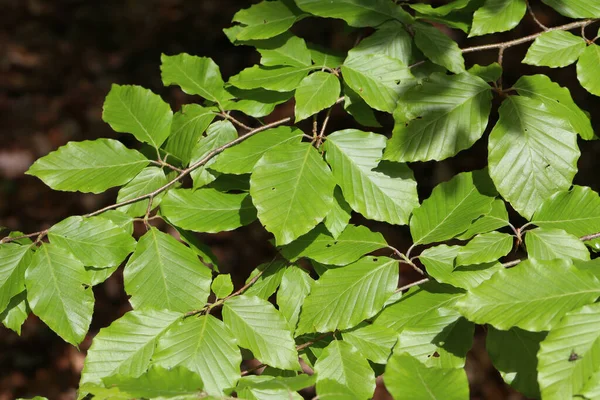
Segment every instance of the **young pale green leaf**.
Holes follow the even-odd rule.
[[[457,266],[465,265],[480,264],[496,261],[510,252],[513,246],[513,239],[511,235],[498,232],[490,232],[484,234],[478,235],[459,251],[456,261]]]
[[[470,0],[455,0],[448,3],[434,8],[429,4],[418,3],[416,4],[408,4],[412,9],[422,14],[434,16],[445,16],[454,11],[464,9],[468,4]]]
[[[582,307],[569,313],[549,332],[547,337],[541,342],[538,354],[538,381],[540,386],[542,398],[552,400],[571,398],[576,398],[589,378],[600,369],[600,361],[598,357],[600,350],[600,303]]]
[[[220,396],[225,392],[229,393],[236,384],[240,377],[240,365],[242,358],[235,338],[223,322],[210,315],[185,318],[159,338],[157,347],[153,359],[154,364],[167,368],[179,366],[185,367],[200,376],[204,384],[204,389],[209,395]]]
[[[25,275],[25,285],[27,289],[27,300],[33,312],[65,341],[76,346],[84,339],[91,321],[94,303],[94,296],[89,282],[89,278],[82,263],[66,250],[51,244],[43,244],[35,253]]]
[[[93,141],[70,142],[51,153],[37,160],[29,169],[26,174],[38,177],[47,185],[55,190],[100,193],[112,187],[123,185],[136,176],[149,162],[142,154],[135,150],[128,149],[121,143],[112,139],[98,139]]]
[[[241,378],[235,390],[239,398],[256,400],[263,399],[271,399],[273,400],[282,399],[302,400],[302,397],[296,391],[313,386],[316,384],[316,375],[309,375],[305,374],[297,375],[292,371],[286,371],[295,374],[288,376],[270,376],[269,371],[270,367],[267,367],[260,376],[254,375],[249,375]]]
[[[288,144],[298,145],[302,139],[302,131],[292,127],[282,126],[263,131],[249,138],[237,145],[227,149],[216,158],[214,163],[210,165],[210,168],[216,171],[229,174],[246,174],[252,172],[255,165],[265,153],[281,145]]]
[[[191,159],[193,149],[202,135],[215,118],[217,109],[211,107],[206,108],[196,104],[187,104],[182,107],[181,111],[174,114],[171,132],[165,147],[166,151],[181,160],[184,165],[187,165]]]
[[[320,398],[329,398],[336,394],[341,387],[346,394],[351,396],[344,398],[363,399],[368,399],[372,398],[375,387],[375,376],[367,360],[357,349],[347,342],[340,340],[334,340],[326,347],[313,367],[317,375],[316,390]]]
[[[344,110],[354,118],[361,125],[372,127],[381,127],[381,125],[378,121],[373,110],[367,104],[359,95],[347,86],[347,84],[344,84]]]
[[[339,96],[341,88],[339,80],[336,76],[330,73],[318,71],[312,74],[303,79],[296,90],[295,97],[296,101],[295,108],[295,121],[298,122],[307,118],[314,114],[335,104]]]
[[[324,225],[334,238],[338,238],[348,225],[351,215],[352,210],[351,208],[344,198],[341,190],[339,186],[336,186],[334,193],[334,200],[333,205],[330,211],[327,215],[324,221]]]
[[[225,298],[233,292],[234,288],[231,278],[230,274],[220,274],[215,277],[212,283],[211,288],[213,292],[219,298]]]
[[[360,56],[365,56],[371,54],[382,54],[392,58],[400,60],[405,65],[410,65],[412,58],[412,41],[410,36],[400,23],[392,21],[383,24],[371,35],[364,39],[355,47],[350,50],[349,55],[353,57]]]
[[[430,197],[424,201],[420,207],[414,210],[410,223],[410,230],[415,244],[425,244],[447,240],[455,237],[470,227],[472,221],[490,211],[494,198],[483,194],[479,178],[471,172],[457,174],[450,181],[442,183],[435,187]]]
[[[117,202],[130,200],[149,193],[164,186],[168,182],[163,170],[158,167],[147,167],[120,189],[117,198]],[[147,212],[149,199],[145,199],[137,202],[120,207],[119,210],[133,217],[138,217],[143,215]],[[152,208],[158,207],[164,195],[164,191],[153,198]]]
[[[398,339],[398,334],[392,329],[376,325],[367,325],[354,330],[345,332],[342,335],[344,341],[349,343],[357,349],[369,360],[375,363],[382,364],[386,364],[394,346]]]
[[[561,14],[571,18],[600,18],[600,0],[541,0],[546,4]]]
[[[495,273],[503,268],[501,264],[497,262],[492,262],[474,265],[456,266],[455,260],[457,256],[463,248],[459,246],[453,246],[439,245],[425,250],[420,254],[419,259],[426,267],[427,273],[437,281],[468,290],[478,286],[483,282],[487,280]]]
[[[245,284],[249,284],[255,277],[258,273],[262,273],[258,279],[244,292],[245,295],[258,297],[267,300],[273,295],[281,283],[284,273],[287,269],[287,262],[281,260],[274,260],[270,262],[261,264],[252,271]]]
[[[394,399],[403,399],[408,398],[416,400],[442,399],[447,400],[465,400],[469,399],[469,387],[466,374],[464,369],[448,368],[431,368],[426,366],[413,357],[405,353],[395,353],[391,357],[387,365],[384,375],[384,381],[387,389],[391,394]]]
[[[0,312],[4,311],[8,306],[12,298],[22,292],[25,288],[25,271],[31,263],[33,253],[30,247],[13,244],[4,244],[0,246]]]
[[[170,310],[184,312],[200,309],[204,306],[210,293],[211,277],[210,270],[201,262],[193,251],[168,234],[161,232],[155,228],[151,228],[139,241],[135,251],[126,264],[124,272],[124,283],[126,292],[130,295],[130,302],[134,309],[150,308]]]
[[[190,189],[175,189],[168,192],[160,206],[161,212],[171,223],[181,228],[198,232],[216,233],[235,229],[253,222],[256,218],[256,210],[247,194],[235,194],[223,193],[216,190],[207,188],[194,191]]]
[[[489,232],[507,226],[509,217],[503,200],[497,199],[492,202],[492,208],[490,212],[475,220],[474,220],[466,231],[457,237],[459,240],[467,240],[476,235]]]
[[[133,377],[137,377],[141,375],[147,370],[159,336],[181,318],[182,314],[165,310],[161,311],[147,309],[130,311],[115,321],[108,327],[101,329],[94,339],[85,359],[80,385],[88,383],[101,383],[102,379],[118,374]]]
[[[262,41],[257,45],[257,49],[261,55],[261,64],[265,66],[274,66],[287,65],[299,67],[307,67],[312,65],[311,58],[311,54],[304,39],[298,37],[290,34],[291,35],[281,35],[269,40]]]
[[[302,15],[289,7],[284,2],[278,1],[263,1],[248,8],[239,11],[233,16],[233,21],[241,23],[243,25],[236,35],[236,40],[246,40],[267,39],[275,36],[287,31]]]
[[[415,44],[423,53],[426,57],[434,63],[442,66],[452,72],[458,74],[465,71],[464,60],[461,51],[456,42],[433,26],[428,24],[418,23],[413,25]]]
[[[408,90],[399,97],[399,105],[410,121],[396,121],[392,138],[387,144],[384,159],[402,162],[411,161],[441,160],[455,155],[460,151],[471,147],[483,134],[488,123],[492,96],[490,86],[482,79],[468,73],[463,73],[458,75],[450,76],[434,73],[427,81]]]
[[[108,210],[99,215],[98,214],[98,218],[102,218],[107,219],[111,221],[130,235],[134,234],[133,233],[133,222],[134,218],[120,211],[114,210]]]
[[[237,340],[239,346],[250,350],[258,360],[275,368],[299,370],[298,356],[292,334],[289,329],[287,320],[283,316],[271,303],[255,296],[240,295],[226,301],[223,308],[223,320]]]
[[[553,115],[557,115],[568,120],[573,128],[583,139],[590,140],[596,137],[595,136],[590,119],[574,102],[568,89],[564,88],[550,80],[546,75],[536,75],[532,76],[523,76],[517,81],[513,87],[520,95],[540,100]]]
[[[576,259],[586,261],[590,260],[590,255],[584,243],[575,236],[568,233],[564,230],[560,229],[546,228],[537,228],[526,232],[525,238],[525,242],[529,256],[539,260],[568,259]]]
[[[512,328],[507,331],[498,330],[492,326],[488,326],[486,338],[486,349],[495,368],[498,369],[505,381],[521,393],[530,398],[540,398],[539,387],[537,381],[537,372],[538,360],[536,356],[540,347],[540,343],[546,336],[546,332],[530,332],[517,328]]]
[[[398,261],[385,257],[373,257],[367,256],[348,266],[327,270],[314,285],[303,306],[297,333],[325,332],[352,328],[365,319],[374,316],[383,308],[385,302],[393,293],[397,286],[398,278]],[[322,312],[325,307],[329,311],[326,313]]]
[[[294,261],[302,257],[306,257],[323,264],[341,266],[349,264],[359,259],[364,255],[376,250],[388,247],[387,243],[381,233],[370,231],[367,227],[350,225],[342,232],[338,238],[332,237],[326,230],[324,226],[320,225],[313,230],[280,249],[282,255],[292,261]]]
[[[205,136],[199,138],[191,153],[191,162],[192,164],[202,160],[215,150],[220,147],[234,140],[238,137],[237,131],[231,122],[226,120],[215,122],[209,126]],[[213,158],[205,164],[191,172],[191,176],[193,180],[193,185],[194,189],[202,187],[216,180],[216,175],[207,169],[215,162],[216,158]]]
[[[406,224],[413,209],[418,206],[418,198],[416,190],[416,183],[410,169],[405,164],[389,163],[383,163],[378,166],[387,139],[382,135],[351,129],[336,132],[329,135],[325,144],[328,162],[348,204],[357,212],[369,219],[401,225]]]
[[[511,203],[514,209],[526,218],[530,218],[538,206],[547,198],[559,191],[568,189],[577,170],[577,162],[580,152],[577,146],[576,134],[568,121],[554,114],[539,100],[522,96],[511,96],[502,103],[499,111],[500,117],[489,138],[489,169],[490,175],[503,198]]]
[[[586,48],[586,42],[582,37],[576,36],[566,31],[557,30],[546,32],[537,37],[530,47],[522,63],[540,66],[557,67],[565,67],[575,62]]]
[[[473,22],[469,37],[479,36],[492,33],[508,31],[516,27],[526,13],[526,0],[486,0],[483,6],[476,11],[473,16]]]
[[[478,76],[482,79],[487,82],[494,82],[498,80],[502,75],[503,70],[501,66],[496,62],[488,65],[483,66],[478,64],[473,65],[467,72],[472,75]]]
[[[400,88],[399,83],[406,79],[411,79],[412,75],[407,65],[398,59],[381,54],[350,55],[344,62],[341,69],[344,81],[351,89],[364,99],[367,104],[378,110],[392,113],[394,109],[399,96]]]
[[[600,397],[600,370],[597,370],[589,379],[585,384],[583,388],[580,390],[579,395],[580,396],[587,399],[592,399]]]
[[[85,265],[100,268],[106,268],[118,265],[136,248],[136,242],[130,234],[110,220],[100,217],[85,218],[80,216],[72,216],[51,227],[47,235],[52,243],[67,250]]]
[[[577,64],[577,77],[581,85],[589,92],[597,96],[600,96],[600,76],[596,73],[594,73],[600,63],[600,46],[595,44],[590,44],[582,53]],[[600,3],[598,7],[600,8]]]
[[[27,296],[26,291],[23,291],[12,298],[4,310],[0,314],[0,323],[9,329],[21,336],[21,328],[31,311],[27,303]]]
[[[411,18],[409,14],[400,9],[394,7],[393,3],[386,0],[331,0],[324,2],[320,0],[295,0],[296,4],[303,10],[317,16],[328,18],[337,18],[342,19],[348,23],[348,25],[355,27],[378,26],[391,19],[395,19],[401,22],[409,22]]]
[[[305,299],[310,292],[314,281],[307,272],[296,266],[292,266],[285,269],[281,281],[280,288],[277,292],[276,302],[281,313],[286,319],[289,327],[292,332],[295,330],[299,317],[299,315]]]
[[[542,228],[553,228],[562,229],[569,233],[578,237],[595,233],[600,232],[600,196],[588,187],[574,186],[569,190],[557,193],[543,202],[535,213],[532,219],[532,223]],[[600,250],[600,239],[584,242],[597,251]]]
[[[540,331],[549,330],[558,323],[565,313],[583,305],[594,302],[600,295],[600,282],[591,275],[575,268],[570,260],[537,261],[533,258],[520,263],[518,267],[501,270],[480,285],[472,289],[463,297],[456,302],[455,306],[463,316],[478,324],[488,323],[501,330],[506,330],[516,326],[529,331]]]
[[[260,88],[244,90],[231,86],[227,90],[237,98],[237,101],[230,101],[223,105],[223,110],[235,110],[240,111],[245,114],[257,118],[261,118],[271,114],[277,105],[285,102],[292,98],[294,92],[279,92],[267,90]]]
[[[85,269],[89,275],[90,283],[93,287],[107,280],[117,269],[119,266],[118,264],[107,268],[102,268],[90,267],[86,266]]]
[[[335,183],[329,168],[315,148],[308,143],[301,143],[294,145],[288,144],[279,146],[266,152],[254,168],[251,178],[250,194],[258,212],[258,218],[268,231],[273,232],[278,246],[289,243],[312,229],[325,218],[333,204],[333,194]]]
[[[233,98],[224,88],[224,83],[219,68],[211,58],[193,56],[185,53],[173,56],[161,55],[161,75],[164,86],[176,85],[180,86],[184,93],[192,95],[198,95],[214,103],[221,103]]]
[[[120,85],[113,84],[104,102],[102,119],[109,124],[113,130],[123,133],[129,133],[135,136],[139,141],[151,144],[156,148],[160,147],[170,134],[173,113],[170,107],[162,98],[151,91],[140,86]]]
[[[293,91],[298,87],[300,83],[307,75],[311,67],[282,66],[268,67],[255,65],[255,66],[242,70],[239,74],[231,77],[229,81],[230,84],[241,89],[255,89],[260,88],[280,92],[286,92]]]
[[[133,377],[126,374],[121,374],[109,377],[103,380],[106,387],[118,387],[120,391],[125,393],[132,398],[176,398],[178,399],[197,398],[202,392],[203,383],[200,377],[185,367],[179,366],[173,368],[167,369],[157,366],[151,366],[144,374],[138,377]]]

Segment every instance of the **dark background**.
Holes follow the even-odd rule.
[[[102,103],[112,83],[142,85],[162,95],[176,110],[184,103],[197,100],[184,95],[176,87],[164,88],[159,77],[160,53],[173,54],[184,52],[195,55],[212,57],[219,66],[225,79],[257,61],[259,57],[251,48],[232,46],[222,32],[238,9],[248,7],[252,2],[233,0],[0,0],[0,225],[27,233],[44,229],[70,215],[87,213],[115,201],[116,190],[97,195],[51,191],[40,180],[23,175],[33,161],[69,141],[111,137],[133,144],[130,136],[113,133],[101,119]],[[53,399],[74,399],[84,355],[95,334],[129,309],[122,285],[122,276],[119,272],[94,290],[96,301],[94,317],[88,337],[78,349],[65,343],[33,315],[25,322],[21,336],[0,326],[0,400],[41,395]],[[268,236],[257,223],[234,232],[201,236],[219,257],[222,272],[231,272],[237,285],[243,282],[253,268],[268,259],[272,251],[267,244]],[[524,74],[545,73],[561,85],[569,87],[575,101],[591,115],[596,131],[600,122],[599,99],[589,94],[578,85],[574,66],[560,69],[536,68],[520,64],[528,45],[509,49],[505,54],[505,88]],[[503,383],[484,352],[484,335],[480,329],[466,363],[474,399],[521,399]],[[434,185],[461,171],[477,169],[486,165],[486,135],[473,148],[443,162],[411,164],[420,186],[420,194],[426,197]],[[358,34],[347,29],[339,20],[307,19],[294,26],[295,33],[313,42],[342,50],[350,49]],[[599,190],[598,167],[599,142],[580,142],[582,153],[576,182]],[[461,47],[506,40],[537,32],[538,28],[527,15],[518,28],[509,33],[468,40],[459,30],[450,32]],[[383,232],[390,243],[404,250],[411,244],[407,228],[370,223],[370,228]],[[538,1],[531,3],[540,20],[550,27],[569,22]],[[333,113],[330,130],[354,127],[338,106]],[[467,64],[487,64],[496,60],[496,51],[466,55]],[[278,107],[272,120],[293,114],[293,103]],[[588,37],[595,37],[597,24],[588,29]],[[497,117],[494,109],[488,132]],[[380,132],[391,132],[389,123]],[[414,277],[404,271],[407,282]],[[143,234],[143,226],[137,226],[138,234]],[[517,226],[523,222],[513,215]],[[383,392],[376,398],[387,398]]]

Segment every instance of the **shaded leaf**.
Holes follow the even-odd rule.
[[[494,82],[498,80],[502,75],[503,70],[501,66],[496,62],[488,65],[483,66],[478,64],[473,65],[467,72],[472,75],[478,76],[482,79],[487,82]]]
[[[541,0],[546,4],[554,9],[562,15],[572,18],[596,18],[600,17],[600,0]]]
[[[138,377],[132,377],[128,375],[118,375],[107,378],[103,380],[107,387],[116,386],[121,391],[134,398],[183,398],[179,396],[189,396],[193,398],[201,394],[203,383],[199,376],[184,367],[178,367],[167,369],[157,366],[151,366],[144,374]]]
[[[456,266],[486,263],[496,261],[510,252],[513,246],[513,236],[498,232],[491,232],[484,234],[478,235],[459,251],[456,261]],[[537,258],[533,254],[532,257]]]
[[[237,139],[238,135],[236,129],[230,121],[217,121],[209,126],[205,136],[200,138],[193,148],[191,155],[191,163],[193,164],[204,159],[217,149],[224,145]],[[217,158],[213,157],[203,165],[191,172],[190,176],[193,178],[193,188],[196,189],[204,186],[214,181],[216,177],[214,173],[207,168],[210,168]]]
[[[392,350],[398,339],[398,335],[394,330],[382,326],[372,325],[367,325],[354,330],[345,332],[342,335],[344,341],[349,343],[357,349],[369,360],[375,363],[386,364]]]
[[[377,26],[393,18],[403,22],[408,22],[411,18],[409,14],[400,9],[394,7],[394,4],[386,0],[330,0],[326,2],[319,0],[295,0],[296,4],[303,10],[310,13],[321,17],[342,19],[347,22],[350,26],[356,27]]]
[[[600,46],[591,43],[582,53],[577,64],[577,77],[581,85],[589,92],[597,96],[600,96],[600,77],[596,74],[594,72],[600,63]],[[598,6],[600,13],[600,3]]]
[[[423,53],[426,57],[434,63],[442,66],[452,72],[458,74],[465,71],[464,60],[461,51],[456,42],[433,26],[428,24],[418,23],[413,25],[415,44]]]
[[[16,296],[25,289],[25,271],[31,262],[33,254],[29,246],[24,246],[13,244],[4,244],[0,246],[0,312],[4,311],[8,306],[12,298]]]
[[[27,296],[25,290],[11,299],[5,309],[0,314],[0,321],[5,327],[14,331],[19,335],[21,335],[21,328],[31,311],[27,303]]]
[[[216,116],[216,108],[210,107],[206,108],[196,104],[188,104],[182,106],[181,110],[174,114],[170,135],[166,144],[165,150],[176,157],[181,160],[184,165],[187,165],[191,159],[193,149],[198,141]]]
[[[284,260],[278,259],[280,260],[274,260],[270,262],[261,264],[251,272],[245,283],[249,284],[258,273],[262,272],[261,276],[243,293],[246,295],[252,295],[266,300],[275,293],[281,282],[285,271],[287,270],[287,262]]]
[[[299,318],[300,311],[307,296],[310,293],[314,280],[303,270],[295,265],[285,269],[281,281],[280,289],[277,293],[276,301],[279,310],[286,319],[291,330],[294,332]]]
[[[349,51],[349,55],[354,57],[371,54],[382,54],[392,58],[400,60],[404,65],[409,65],[412,60],[412,41],[410,36],[400,23],[394,21],[385,23],[379,27],[373,34],[360,41],[360,43]]]
[[[287,31],[301,15],[297,14],[294,10],[288,7],[284,2],[276,1],[263,1],[248,8],[239,11],[233,16],[233,21],[243,24],[243,26],[236,35],[236,40],[267,39]]]
[[[330,73],[318,71],[313,73],[302,80],[296,90],[295,97],[296,101],[295,108],[295,122],[305,119],[314,114],[335,104],[339,96],[341,88],[339,80],[336,76]]]
[[[147,167],[128,183],[120,189],[117,198],[117,202],[129,200],[148,194],[162,187],[167,183],[167,179],[162,169],[157,167]],[[149,199],[145,199],[134,203],[119,207],[119,210],[135,217],[143,216],[147,212]],[[153,198],[152,208],[158,206],[164,194],[164,191]]]
[[[508,225],[508,214],[503,200],[499,199],[495,199],[492,203],[492,208],[490,212],[473,221],[468,229],[456,238],[463,240],[469,239],[477,234],[486,233],[504,227]]]

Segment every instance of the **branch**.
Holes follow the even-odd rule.
[[[529,1],[527,0],[526,0],[526,4],[529,15],[531,16],[534,21],[539,27],[545,31],[547,31],[550,29],[549,28],[539,21],[532,8]]]
[[[401,292],[408,289],[421,284],[425,283],[429,281],[429,278],[425,278],[420,280],[419,280],[403,286],[395,290],[395,293]]]

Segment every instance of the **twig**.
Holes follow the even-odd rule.
[[[526,4],[529,15],[531,16],[534,21],[539,27],[545,31],[547,31],[550,29],[549,28],[539,21],[534,12],[530,4],[529,0],[526,0]]]
[[[318,149],[321,145],[324,137],[325,131],[329,121],[332,109],[332,107],[331,107],[327,110],[325,118],[321,127],[321,129],[316,141],[316,146]]]
[[[181,173],[183,170],[183,169],[173,166],[175,165],[170,164],[163,160],[162,161],[150,160],[151,163],[158,166],[170,168],[170,169]]]
[[[7,243],[8,243],[19,240],[36,236],[43,235],[47,234],[48,230],[48,229],[40,231],[14,237],[10,237],[8,236],[1,239],[0,240],[0,244]]]
[[[229,114],[225,112],[222,112],[217,115],[229,120],[236,125],[248,131],[252,131],[254,129],[244,124]]]
[[[595,234],[586,235],[579,238],[582,241],[588,241],[593,240],[599,238],[600,238],[600,233],[593,233]]]
[[[396,293],[400,292],[427,282],[429,281],[429,278],[425,278],[418,281],[408,284],[396,289],[395,292]]]
[[[501,265],[505,268],[509,268],[514,266],[518,264],[523,261],[521,259],[517,259],[509,262],[504,263]]]
[[[391,246],[388,245],[388,248],[394,252],[400,259],[399,261],[410,266],[417,272],[422,275],[426,274],[418,267],[414,264],[412,260],[402,253],[397,249],[395,247]]]

